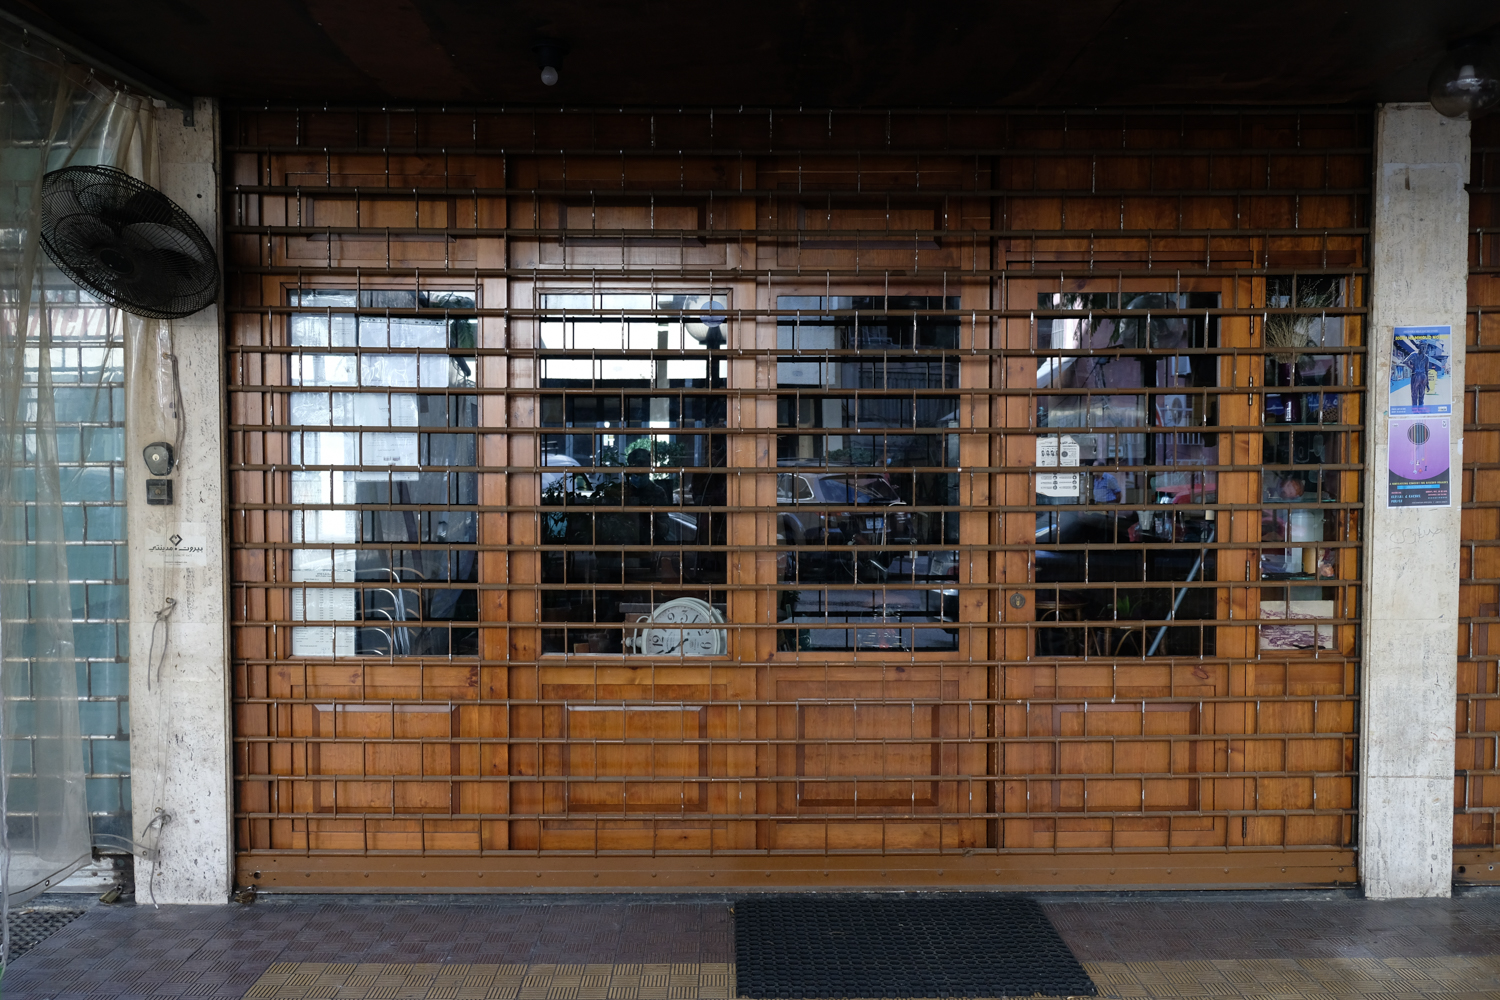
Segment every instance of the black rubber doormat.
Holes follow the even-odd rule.
[[[1000,894],[920,897],[862,896],[773,896],[742,899],[734,906],[738,995],[750,998],[881,998],[1096,996],[1097,989],[1037,903],[1023,896]]]
[[[82,909],[24,908],[10,913],[10,948],[8,960],[12,961],[28,951],[84,913]]]

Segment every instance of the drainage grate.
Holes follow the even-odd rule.
[[[8,961],[13,961],[83,914],[83,909],[49,909],[16,910],[10,914],[10,946]]]
[[[897,898],[872,896],[764,897],[740,900],[734,908],[738,995],[753,998],[897,998],[1051,996],[1096,996],[1096,988],[1036,901],[1018,895],[988,894],[945,898]]]

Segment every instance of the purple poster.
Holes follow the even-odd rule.
[[[1388,460],[1389,475],[1388,507],[1450,507],[1450,416],[1427,415],[1399,416],[1389,417]]]

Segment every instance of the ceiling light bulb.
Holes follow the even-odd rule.
[[[1429,81],[1429,98],[1435,110],[1448,117],[1465,117],[1473,120],[1500,103],[1500,75],[1496,71],[1496,61],[1485,52],[1474,46],[1447,55],[1436,67]]]
[[[541,70],[541,81],[548,86],[553,86],[558,82],[559,76],[557,69],[555,67],[548,65]]]

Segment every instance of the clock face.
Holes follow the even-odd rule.
[[[688,626],[714,624],[716,618],[710,606],[700,601],[689,599],[666,602],[653,611],[650,624],[642,636],[642,650],[646,655],[661,656],[675,655],[688,656],[705,656],[718,655],[724,653],[725,637],[721,628],[693,628]]]

